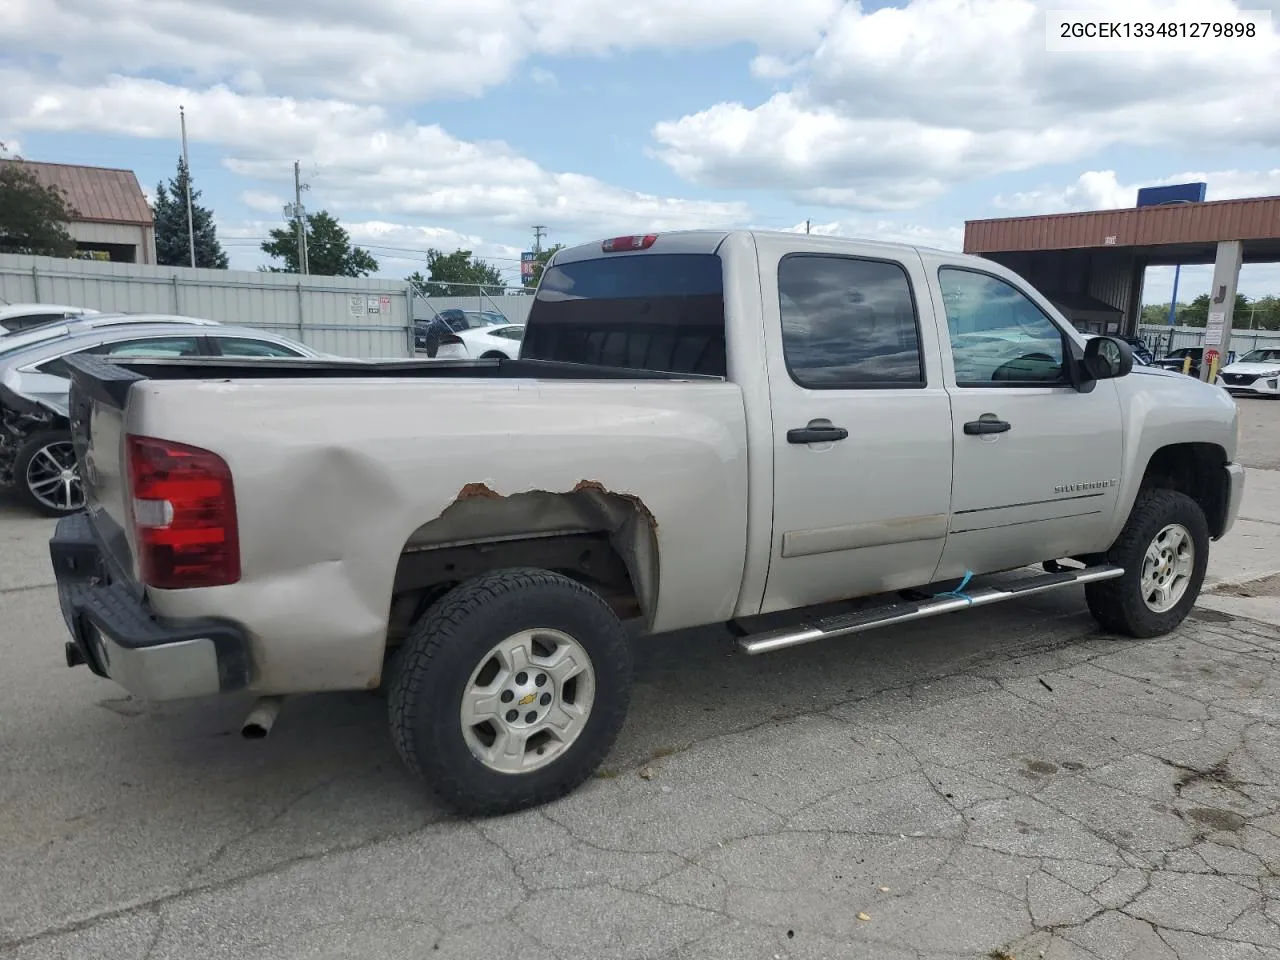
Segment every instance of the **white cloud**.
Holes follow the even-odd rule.
[[[655,153],[683,177],[708,185],[743,187],[785,186],[801,201],[870,210],[898,208],[926,202],[960,181],[1081,159],[1111,145],[1184,145],[1189,137],[1224,150],[1244,145],[1280,146],[1280,111],[1258,108],[1280,101],[1280,37],[1273,27],[1253,42],[1209,41],[1191,51],[1046,53],[1045,10],[1057,0],[913,0],[903,7],[864,12],[860,3],[844,3],[794,86],[755,106],[724,102],[654,127]],[[1125,20],[1215,20],[1241,8],[1234,0],[1129,0],[1124,7]],[[1095,11],[1101,19],[1116,19],[1115,3],[1092,0],[1070,6]],[[767,74],[781,70],[781,63],[766,59],[757,68]]]
[[[1237,291],[1251,299],[1269,295],[1280,295],[1280,264],[1245,264],[1241,270]],[[1192,265],[1180,267],[1178,280],[1178,302],[1189,303],[1198,296],[1209,292],[1212,282],[1213,267],[1209,265]],[[1172,292],[1175,268],[1171,266],[1149,267],[1145,274],[1143,301],[1147,304],[1168,303]]]
[[[807,226],[808,232],[815,235],[842,237],[887,242],[907,243],[916,246],[955,251],[963,249],[963,226],[936,227],[905,223],[884,219],[854,218],[824,222],[810,222]],[[806,224],[802,222],[785,228],[787,232],[806,233]]]
[[[267,90],[361,100],[416,100],[442,95],[475,95],[510,78],[521,60],[537,54],[597,54],[642,48],[685,48],[747,43],[768,51],[791,52],[813,47],[841,0],[718,0],[714,3],[660,0],[601,3],[591,0],[385,0],[363,5],[341,0],[85,0],[3,0],[4,35],[0,49],[11,62],[36,63],[40,57],[58,58],[61,75],[79,83],[112,72],[166,71],[198,86],[225,82],[241,92],[259,93]]]
[[[1202,182],[1207,184],[1206,200],[1217,200],[1280,195],[1280,168],[1268,171],[1243,171],[1189,172],[1122,185],[1114,171],[1087,171],[1073,183],[1060,189],[1047,188],[998,196],[993,201],[996,206],[1012,210],[1041,214],[1085,210],[1124,208],[1135,206],[1138,188],[1150,186]]]
[[[0,71],[0,122],[19,131],[68,131],[148,138],[171,138],[176,104],[185,104],[191,142],[216,144],[229,153],[228,168],[246,177],[292,186],[292,160],[301,156],[313,190],[308,206],[387,216],[484,219],[505,226],[544,222],[557,231],[601,233],[739,223],[748,216],[744,204],[667,198],[616,187],[587,175],[548,171],[502,142],[460,141],[437,126],[395,121],[382,107],[315,99],[303,100],[237,93],[224,86],[204,90],[182,89],[155,80],[114,77],[98,88],[39,82],[16,70]],[[254,190],[255,207],[266,211],[273,194]]]
[[[805,66],[805,60],[788,60],[772,54],[761,54],[752,59],[750,69],[752,75],[761,79],[774,80],[784,79],[800,72]]]
[[[244,205],[256,211],[271,213],[281,213],[287,202],[282,196],[257,190],[248,190],[241,193],[240,198]]]

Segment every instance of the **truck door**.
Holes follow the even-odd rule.
[[[928,583],[940,560],[948,528],[951,487],[952,430],[928,288],[918,254],[872,245],[858,246],[806,236],[804,253],[795,253],[795,239],[756,236],[773,420],[774,508],[772,551],[762,613]]]
[[[993,265],[990,272],[925,254],[924,259],[938,315],[954,429],[954,471],[951,530],[938,577],[942,578],[1006,569],[1043,560],[1105,549],[1122,477],[1122,421],[1115,381],[1100,380],[1089,393],[1080,393],[1068,381],[1063,361],[1068,352],[1066,328],[1053,319],[1047,303]]]

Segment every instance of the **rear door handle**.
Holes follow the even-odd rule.
[[[803,428],[795,428],[788,430],[787,439],[789,444],[806,444],[839,441],[848,438],[848,430],[831,424],[829,420],[821,419],[815,419]]]
[[[995,419],[980,419],[964,423],[964,433],[968,435],[979,435],[1003,433],[1011,430],[1011,424],[1006,421]]]

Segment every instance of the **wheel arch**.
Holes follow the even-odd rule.
[[[389,643],[398,642],[430,603],[457,584],[487,572],[514,567],[541,568],[573,578],[599,593],[622,620],[640,617],[651,624],[658,600],[658,552],[656,520],[638,497],[609,491],[596,482],[583,480],[568,492],[530,491],[503,496],[481,483],[468,484],[439,516],[412,531],[401,548],[393,583]]]
[[[1165,445],[1154,451],[1148,460],[1137,492],[1154,489],[1167,489],[1179,491],[1194,499],[1205,514],[1211,538],[1215,540],[1221,537],[1225,529],[1229,495],[1229,482],[1225,467],[1228,461],[1225,448],[1215,443],[1189,442]]]

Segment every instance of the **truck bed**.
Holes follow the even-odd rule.
[[[283,358],[254,359],[225,357],[167,359],[145,358],[108,358],[92,355],[67,357],[74,388],[103,402],[122,408],[131,385],[142,380],[347,379],[506,379],[535,380],[638,380],[723,381],[722,377],[542,360],[500,359],[438,360],[386,360]]]

